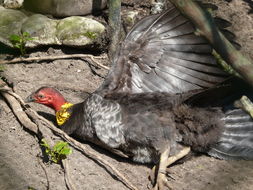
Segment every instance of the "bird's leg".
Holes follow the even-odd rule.
[[[166,165],[167,163],[167,167],[172,164],[178,160],[179,160],[187,155],[191,150],[191,148],[189,147],[184,147],[179,153],[173,156],[170,156],[167,160]]]
[[[162,153],[160,157],[160,161],[158,170],[157,174],[156,183],[153,189],[156,190],[160,190],[164,189],[164,186],[170,187],[167,180],[166,173],[166,169],[167,167],[175,162],[180,159],[186,156],[190,151],[191,150],[190,147],[185,147],[177,154],[173,156],[169,157],[169,155],[170,149],[168,148]],[[153,174],[155,174],[156,169],[155,167],[157,166],[154,166],[152,170]]]
[[[165,184],[167,186],[168,186],[168,182],[166,176],[166,169],[167,167],[166,162],[169,156],[170,150],[169,146],[160,156],[160,159],[159,166],[156,178],[156,183],[153,189],[154,190],[160,190],[164,189]],[[154,170],[155,172],[155,169]]]

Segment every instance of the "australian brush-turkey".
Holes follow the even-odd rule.
[[[74,105],[67,102],[63,96],[55,89],[47,87],[42,87],[30,95],[27,100],[45,105],[52,108],[56,111],[57,122],[62,130],[81,139],[95,143],[108,149],[116,149],[121,151],[134,161],[141,163],[156,163],[160,162],[156,188],[160,188],[164,185],[162,181],[166,181],[164,171],[169,164],[185,156],[190,150],[205,153],[221,159],[253,159],[253,121],[247,113],[229,104],[233,99],[228,100],[227,95],[231,95],[233,83],[218,85],[227,79],[227,75],[217,66],[216,61],[212,54],[212,49],[205,39],[196,35],[194,25],[173,7],[160,14],[148,16],[135,25],[126,37],[113,60],[111,69],[103,84],[83,102]],[[208,106],[203,105],[210,101]],[[225,107],[224,102],[228,103]]]

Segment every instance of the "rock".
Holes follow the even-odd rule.
[[[43,15],[39,14],[37,14],[30,16],[22,25],[21,32],[28,32],[31,36],[33,39],[32,41],[28,41],[26,45],[28,46],[26,47],[34,47],[38,45],[50,45],[52,44],[59,45],[61,44],[57,38],[56,35],[56,28],[59,21],[51,19]]]
[[[21,33],[26,32],[30,34],[33,39],[26,42],[26,47],[35,47],[41,45],[56,45],[79,46],[87,46],[99,41],[105,31],[105,27],[100,23],[90,18],[86,18],[79,16],[74,16],[66,18],[61,20],[51,19],[43,15],[39,14],[35,14],[29,17],[20,11],[10,9],[6,9],[0,6],[0,41],[4,44],[12,47],[12,44],[9,39],[12,34],[20,35]]]
[[[5,8],[9,8],[16,9],[21,7],[23,3],[24,0],[3,0],[3,5]],[[0,3],[2,3],[1,1]]]
[[[105,31],[105,27],[103,25],[96,21],[92,19],[78,16],[73,16],[61,20],[57,26],[57,38],[65,45],[76,46],[76,45],[80,46],[83,44],[90,44],[95,40]]]
[[[1,42],[9,46],[13,46],[12,45],[9,40],[10,35],[13,34],[19,34],[23,23],[27,18],[27,16],[23,13],[17,10],[7,9],[6,9],[1,6],[0,7],[0,42]]]
[[[44,1],[38,0],[24,0],[24,8],[27,10],[38,13],[46,14],[50,14],[54,16],[61,17],[71,16],[82,15],[87,15],[105,8],[106,6],[106,0],[42,0]]]

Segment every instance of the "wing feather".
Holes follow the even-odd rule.
[[[181,93],[197,89],[209,88],[225,80],[227,76],[218,66],[215,58],[212,54],[213,49],[203,37],[195,35],[195,28],[193,24],[178,11],[174,6],[161,14],[148,16],[144,18],[132,28],[121,45],[113,61],[111,70],[103,85],[98,89],[97,93],[103,94],[124,92],[131,93],[156,92],[165,92],[173,94],[177,93]],[[227,26],[226,22],[223,23]]]

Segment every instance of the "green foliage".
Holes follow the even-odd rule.
[[[45,148],[45,152],[51,161],[55,163],[59,163],[62,161],[60,160],[66,159],[67,155],[70,155],[72,152],[72,148],[71,150],[67,142],[61,141],[57,142],[53,147],[54,148],[51,148],[44,138],[43,140],[42,138],[41,144],[41,146]]]
[[[84,37],[85,36],[91,39],[96,39],[97,38],[97,34],[94,32],[86,31],[88,32],[84,33]]]
[[[14,47],[20,50],[21,55],[23,56],[26,52],[26,46],[25,48],[27,41],[30,41],[34,39],[32,38],[31,38],[29,33],[27,32],[23,32],[22,34],[18,35],[14,34],[10,35],[9,39],[13,46]]]

